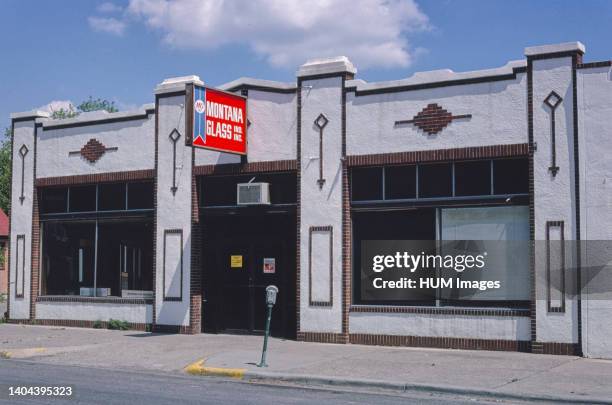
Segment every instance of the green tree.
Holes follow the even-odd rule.
[[[51,116],[52,119],[61,119],[74,118],[83,112],[100,111],[102,110],[111,113],[118,111],[115,102],[100,98],[94,99],[91,95],[88,99],[80,103],[76,108],[71,104],[66,108],[62,108],[52,111]]]
[[[10,201],[10,190],[11,168],[11,140],[12,134],[10,128],[5,128],[4,135],[0,142],[0,206],[7,214]]]
[[[94,99],[90,95],[89,99],[83,102],[76,107],[79,112],[86,112],[103,110],[110,113],[117,112],[118,110],[115,104],[115,102],[111,102],[107,100],[99,98]]]
[[[61,108],[58,110],[53,110],[51,113],[51,118],[54,119],[64,119],[71,118],[75,117],[79,115],[79,112],[75,110],[74,105],[73,107],[71,103],[67,108]]]

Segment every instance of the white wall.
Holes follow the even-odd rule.
[[[248,118],[252,124],[247,128],[248,156],[248,161],[253,162],[283,160],[293,160],[297,158],[296,151],[296,98],[296,93],[279,93],[254,90],[249,90],[248,94],[247,109]],[[240,163],[240,156],[196,148],[196,165]]]
[[[355,92],[347,93],[347,155],[358,155],[407,151],[456,148],[497,144],[527,143],[528,139],[526,113],[526,74],[518,73],[516,79],[401,92],[355,96]],[[438,134],[428,135],[412,124],[394,126],[395,121],[410,120],[430,103],[436,103],[454,115],[472,114],[471,118],[454,120]]]
[[[612,201],[612,161],[609,154],[612,149],[612,68],[609,67],[578,69],[578,81],[580,168],[581,239],[587,241],[582,243],[582,272],[585,285],[582,296],[583,318],[583,351],[586,356],[593,357],[612,358],[612,297]]]
[[[301,138],[301,208],[300,247],[301,251],[300,262],[301,273],[300,278],[300,330],[304,331],[341,333],[342,324],[342,212],[342,165],[341,106],[342,80],[339,76],[325,79],[303,81],[302,93]],[[309,264],[309,230],[311,226],[333,226],[333,306],[309,306],[309,291],[308,278]],[[319,130],[314,126],[314,121],[322,112],[329,121],[323,132],[323,157],[324,165],[323,176],[326,181],[321,190],[317,182],[319,175]],[[317,292],[329,290],[329,277],[313,277],[313,290]],[[323,270],[315,269],[316,274],[327,270],[330,264],[315,261],[315,265],[327,266]],[[318,256],[327,252],[319,252],[314,249],[311,255]]]
[[[86,303],[64,302],[38,302],[36,306],[36,318],[43,320],[67,320],[106,321],[113,319],[125,321],[132,323],[143,323],[150,324],[152,321],[152,305],[142,304],[124,304],[102,303]]]
[[[154,168],[154,130],[155,114],[149,114],[147,118],[127,121],[56,129],[52,127],[44,127],[39,131],[37,163],[37,178],[139,170]],[[108,148],[117,147],[118,151],[107,151],[97,162],[91,163],[79,154],[69,156],[69,152],[78,151],[91,139],[96,139]]]
[[[466,338],[479,339],[521,340],[526,341],[530,340],[530,317],[465,316],[389,313],[374,314],[370,313],[351,313],[349,317],[350,333],[361,334],[372,334],[441,337]]]

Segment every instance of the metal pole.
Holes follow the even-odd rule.
[[[265,326],[264,339],[262,354],[261,360],[259,364],[258,363],[258,367],[267,367],[266,361],[267,347],[268,338],[270,330],[271,317],[272,309],[273,304],[268,304],[266,324]]]

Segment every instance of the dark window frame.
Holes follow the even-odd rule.
[[[41,235],[44,239],[43,228],[47,222],[53,222],[61,223],[88,222],[94,222],[96,230],[106,222],[114,220],[142,220],[151,225],[154,223],[154,210],[155,204],[154,183],[150,181],[129,181],[125,182],[99,183],[68,186],[62,186],[40,187],[39,199],[39,203],[43,205],[44,194],[47,189],[65,189],[66,197],[66,207],[65,211],[48,213],[41,212],[39,215]],[[74,211],[70,210],[70,191],[72,187],[82,187],[85,186],[95,186],[95,210],[91,211]],[[108,210],[100,209],[100,188],[109,184],[123,184],[123,209],[115,210]],[[136,184],[152,184],[151,208],[144,208],[132,209],[128,208],[128,192],[129,184]],[[79,295],[50,295],[52,297],[56,297],[93,298],[91,297],[82,297]],[[110,300],[124,300],[126,299],[116,295],[103,298]],[[94,249],[98,255],[100,247],[96,235],[95,247]],[[45,297],[49,295],[43,295],[40,288],[36,295],[39,297]],[[41,242],[41,257],[44,253],[45,245]],[[39,270],[41,272],[40,277],[44,277],[43,272],[42,260]],[[155,242],[153,239],[151,247],[151,253],[153,250]],[[93,276],[96,280],[95,286],[97,286],[97,273]],[[99,258],[96,258],[95,266],[97,267]]]
[[[415,163],[407,164],[380,165],[366,166],[358,166],[352,167],[349,171],[349,193],[351,206],[379,204],[406,203],[418,203],[441,201],[466,201],[467,204],[472,200],[488,200],[492,201],[528,197],[529,195],[528,191],[516,193],[495,193],[495,162],[513,160],[517,161],[522,160],[527,163],[526,157],[502,157],[504,158],[484,159],[465,159],[453,161]],[[471,162],[489,162],[490,170],[490,191],[488,194],[472,195],[456,195],[456,165]],[[451,171],[452,193],[450,196],[438,197],[421,197],[420,186],[420,171],[422,166],[434,164],[451,164]],[[416,166],[416,170],[415,198],[387,198],[385,187],[386,182],[385,177],[388,168],[399,166]],[[382,193],[380,199],[353,199],[354,182],[353,170],[380,168],[381,172]],[[522,169],[528,168],[527,166]]]
[[[531,195],[527,192],[508,194],[495,194],[495,174],[494,167],[496,161],[517,160],[523,160],[527,164],[527,157],[507,157],[487,159],[464,159],[455,161],[429,162],[393,165],[356,166],[349,170],[350,221],[353,228],[354,224],[354,213],[371,211],[408,210],[423,208],[430,208],[439,209],[452,207],[457,208],[506,206],[518,205],[523,206],[529,206]],[[381,302],[361,301],[359,296],[360,276],[359,271],[356,267],[356,261],[352,255],[351,281],[351,305],[368,305],[384,307],[400,306],[406,308],[413,307],[423,309],[427,308],[440,309],[456,307],[464,308],[519,309],[525,309],[529,307],[531,301],[467,301],[459,302],[448,300],[442,300],[433,305],[420,305],[415,302],[397,302],[385,301]],[[465,162],[489,162],[490,172],[490,183],[489,194],[460,196],[456,195],[456,164]],[[422,165],[431,163],[452,164],[452,197],[421,197],[419,191],[419,169]],[[416,166],[416,173],[415,198],[399,199],[388,199],[384,189],[386,168],[395,166]],[[377,200],[354,200],[352,192],[353,188],[353,181],[352,170],[364,167],[377,167],[382,168],[382,181],[383,185],[382,198]],[[355,232],[352,232],[351,246],[355,247]]]

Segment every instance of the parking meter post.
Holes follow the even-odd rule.
[[[265,326],[264,339],[262,354],[261,360],[258,366],[259,367],[267,367],[266,360],[267,350],[267,346],[271,321],[272,305],[268,305],[267,308],[267,317]]]
[[[278,287],[271,285],[266,288],[267,315],[264,334],[264,338],[262,354],[261,360],[257,367],[267,367],[266,360],[268,339],[270,331],[271,317],[272,313],[272,309],[276,301],[276,296],[278,292]]]

